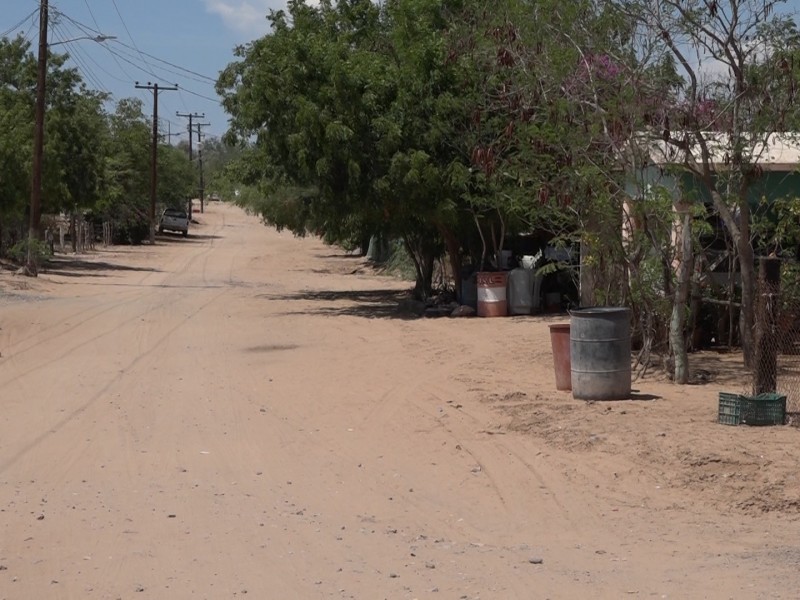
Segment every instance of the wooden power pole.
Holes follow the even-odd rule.
[[[189,138],[189,153],[190,165],[193,161],[193,148],[192,144],[194,131],[193,124],[193,118],[205,118],[205,113],[181,113],[176,111],[176,116],[186,118],[189,120],[188,126]],[[189,218],[191,221],[192,215],[192,198],[189,201]]]
[[[26,267],[29,275],[36,275],[38,270],[33,249],[34,243],[38,240],[41,217],[42,172],[43,156],[45,104],[45,94],[47,63],[47,40],[49,7],[48,0],[40,0],[40,15],[37,78],[35,109],[35,119],[32,166],[32,184],[31,188],[28,243],[26,258]]]
[[[159,91],[175,91],[178,89],[177,85],[165,87],[157,85],[158,83],[152,84],[149,82],[145,85],[140,85],[137,81],[134,86],[138,89],[147,89],[152,91],[154,99],[153,120],[152,153],[151,159],[150,212],[150,243],[155,244],[155,232],[156,228],[155,217],[155,211],[157,191],[157,159],[158,137],[158,95]]]
[[[198,154],[199,172],[200,184],[199,188],[201,213],[204,213],[204,175],[202,157],[202,129],[200,128],[210,126],[210,123],[196,123],[198,140]]]

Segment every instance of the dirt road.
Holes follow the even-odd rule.
[[[165,237],[155,247],[115,248],[77,259],[63,257],[35,282],[4,274],[0,278],[0,499],[0,599],[354,598],[358,599],[721,598],[796,598],[800,584],[800,486],[797,479],[798,428],[729,428],[714,423],[715,397],[724,384],[678,388],[657,380],[640,384],[638,401],[585,404],[554,390],[547,325],[555,318],[473,319],[411,319],[393,308],[406,283],[375,275],[359,260],[317,242],[276,233],[233,207],[212,203],[188,239]]]

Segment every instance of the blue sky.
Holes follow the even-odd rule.
[[[182,133],[171,138],[174,143],[187,139],[186,120],[175,116],[176,111],[204,113],[211,126],[204,129],[207,134],[219,136],[227,130],[227,116],[219,105],[213,83],[221,69],[234,60],[233,48],[268,33],[266,16],[270,9],[285,9],[286,0],[51,0],[51,22],[49,37],[55,51],[68,52],[73,58],[71,65],[79,69],[90,87],[110,92],[114,98],[137,97],[144,101],[147,115],[152,112],[152,93],[135,89],[134,82],[157,82],[166,85],[178,84],[180,92],[165,91],[159,94],[159,114],[162,133]],[[20,33],[32,42],[34,51],[38,40],[38,0],[3,0],[0,15],[0,33],[13,37]],[[102,44],[87,40],[59,43],[96,32],[119,38]],[[800,9],[800,0],[788,0],[781,8],[792,13]],[[316,0],[305,0],[312,5]]]
[[[285,0],[50,0],[51,18],[49,37],[53,51],[68,52],[73,58],[71,65],[78,68],[90,87],[110,92],[114,98],[137,97],[144,101],[147,115],[152,113],[152,92],[135,89],[134,82],[157,82],[162,85],[178,84],[180,92],[163,91],[159,95],[159,111],[162,133],[183,133],[172,137],[173,143],[188,139],[186,120],[175,116],[176,111],[206,113],[204,121],[212,124],[203,131],[211,135],[222,135],[227,128],[227,116],[219,105],[213,82],[224,67],[234,59],[233,49],[268,32],[266,16],[269,10],[285,8]],[[12,37],[21,34],[31,41],[34,51],[38,42],[38,0],[3,0],[0,15],[0,32]],[[101,44],[88,40],[59,43],[86,35],[94,35],[96,31],[118,38]]]

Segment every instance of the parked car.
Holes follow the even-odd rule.
[[[166,230],[183,233],[184,237],[188,235],[189,223],[189,219],[186,212],[178,209],[170,208],[166,208],[161,217],[158,229],[159,233],[162,233]]]

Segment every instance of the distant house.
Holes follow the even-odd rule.
[[[701,170],[701,149],[696,139],[685,149],[659,139],[648,138],[642,135],[633,140],[627,149],[627,161],[633,166],[632,175],[628,183],[629,196],[633,198],[642,197],[648,186],[658,185],[674,191],[676,203],[704,200],[711,201],[704,186],[698,181],[694,170]],[[800,134],[775,133],[768,136],[765,142],[756,142],[744,158],[756,170],[756,179],[750,187],[749,193],[753,202],[757,202],[763,197],[774,199],[800,194]],[[730,145],[727,134],[709,132],[704,135],[710,155],[712,170],[716,173],[724,173],[730,163],[729,149]],[[682,139],[682,133],[671,133],[673,138]]]
[[[700,202],[710,206],[711,198],[707,188],[698,178],[697,171],[702,171],[702,165],[699,159],[701,150],[696,140],[685,149],[659,139],[640,137],[632,141],[627,150],[627,160],[631,167],[626,185],[629,199],[642,201],[657,186],[671,193],[676,211]],[[754,143],[744,161],[753,166],[753,179],[748,188],[748,196],[751,207],[756,210],[765,198],[768,204],[782,198],[800,196],[800,134],[777,133],[768,136],[765,142]],[[728,134],[709,132],[704,135],[711,158],[711,167],[717,178],[726,171],[730,163]],[[673,132],[672,137],[680,139],[683,135]]]

